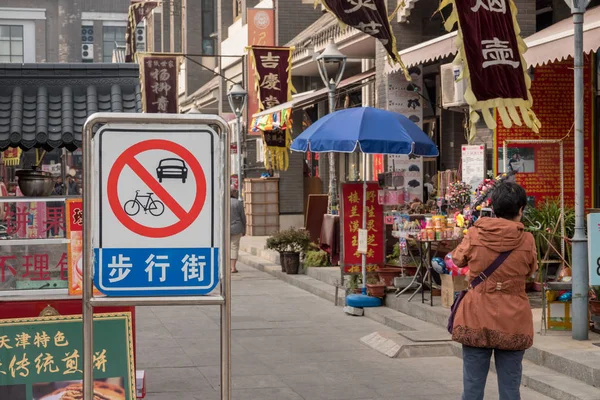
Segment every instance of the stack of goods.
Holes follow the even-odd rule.
[[[426,218],[422,225],[421,231],[418,236],[418,239],[424,241],[438,241],[458,239],[460,230],[455,229],[456,225],[456,222],[454,218],[447,218],[442,215],[434,215],[434,216]]]

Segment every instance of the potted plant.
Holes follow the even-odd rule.
[[[280,252],[280,255],[282,270],[289,274],[297,274],[300,266],[300,255],[306,251],[310,244],[310,237],[307,231],[296,229],[292,227],[286,230],[277,233],[267,239],[266,248]]]
[[[315,249],[307,250],[304,257],[304,263],[303,263],[305,267],[324,267],[330,265],[329,260],[329,254],[322,250],[317,248]]]
[[[381,298],[385,297],[386,290],[387,286],[385,282],[381,281],[377,281],[373,283],[369,283],[369,279],[367,279],[367,285],[366,283],[367,290],[367,294],[372,297],[377,297]]]
[[[600,286],[592,286],[590,289],[590,296],[589,303],[590,313],[593,315],[600,315]]]

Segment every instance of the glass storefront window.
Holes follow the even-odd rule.
[[[70,152],[59,149],[48,152],[33,149],[19,154],[15,159],[15,153],[3,152],[0,168],[0,292],[42,289],[64,289],[68,288],[69,251],[81,247],[81,243],[72,243],[66,232],[67,228],[66,204],[67,194],[69,198],[81,198],[81,182],[82,162],[80,152]],[[54,186],[52,195],[45,197],[25,197],[19,189],[16,172],[20,170],[32,168],[40,160],[39,169],[53,174]]]

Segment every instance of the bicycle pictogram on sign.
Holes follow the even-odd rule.
[[[152,238],[162,238],[172,236],[181,232],[191,225],[203,209],[206,198],[206,179],[203,169],[194,155],[184,147],[174,142],[162,139],[150,139],[133,145],[121,154],[116,160],[108,176],[107,187],[107,197],[112,211],[121,224],[131,231],[142,236]],[[165,171],[165,160],[180,160],[181,172],[179,185],[183,185],[188,178],[188,174],[192,174],[195,180],[194,197],[191,207],[187,210],[181,205],[181,199],[177,200],[160,182],[169,175],[162,175]],[[150,189],[146,194],[140,194],[140,190],[136,190],[134,198],[119,199],[119,180],[123,174],[126,166]],[[164,159],[152,167],[152,172],[141,164],[136,157],[153,150],[167,151],[174,154],[177,158]],[[151,226],[135,219],[136,216],[149,214],[155,217],[160,217],[164,215],[165,209],[169,209],[176,218],[176,222],[161,226]],[[153,175],[156,171],[158,178]]]

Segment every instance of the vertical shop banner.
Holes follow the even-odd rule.
[[[255,71],[254,78],[254,87],[258,100],[260,110],[265,110],[290,101],[295,90],[291,80],[292,76],[291,72],[293,47],[273,47],[251,46],[250,52]]]
[[[257,9],[250,8],[247,10],[248,46],[275,46],[274,13],[274,9]],[[252,90],[248,90],[247,108],[248,112],[248,120],[246,126],[248,126],[248,133],[251,135],[258,135],[260,132],[253,131],[249,122],[252,120],[252,115],[260,111],[258,97],[256,92]],[[256,73],[252,58],[252,54],[249,54],[249,62],[247,63],[248,77],[249,82],[251,82]]]
[[[178,113],[178,92],[179,58],[177,55],[169,54],[162,55],[146,53],[140,53],[138,57],[140,68],[142,95],[143,111],[147,113]]]
[[[385,0],[348,0],[344,1],[336,0],[315,0],[320,3],[343,24],[354,28],[379,40],[386,50],[390,58],[391,62],[399,63],[408,80],[410,79],[402,62],[397,49],[396,38],[392,30],[390,19],[387,14],[387,5]]]
[[[9,319],[0,320],[0,400],[35,400],[82,399],[83,341],[83,331],[81,315]],[[129,400],[136,400],[132,326],[131,313],[94,314],[94,350],[92,364],[94,379],[94,399]]]
[[[503,165],[503,143],[507,140],[559,140],[564,138],[564,177],[565,201],[567,205],[574,206],[574,138],[572,134],[574,89],[573,84],[573,59],[536,67],[531,93],[535,102],[536,112],[542,120],[546,121],[539,134],[534,134],[527,129],[515,127],[508,129],[499,125],[494,135],[496,148],[495,157],[497,172],[501,173],[510,170],[517,172],[516,179],[527,191],[530,203],[536,203],[545,199],[559,198],[560,194],[560,149],[559,144],[514,143],[507,146],[507,165]],[[594,121],[593,103],[595,95],[593,81],[594,70],[592,57],[585,55],[584,73],[584,113],[586,117],[584,123],[584,146],[585,208],[593,207],[593,182],[595,160],[593,139]]]
[[[137,48],[137,36],[135,32],[137,26],[142,20],[146,19],[159,4],[159,2],[153,1],[137,1],[129,6],[127,26],[126,29],[126,45],[125,62],[132,62]]]
[[[68,289],[69,295],[82,295],[83,257],[82,247],[83,241],[83,204],[82,199],[70,199],[66,201],[66,237],[68,241],[67,253],[68,267]],[[101,294],[95,287],[94,294]]]
[[[382,154],[374,154],[373,157],[373,169],[374,179],[378,179],[378,175],[384,173],[384,155]]]
[[[463,65],[464,69],[461,78],[467,79],[465,98],[470,107],[471,139],[476,135],[476,124],[479,119],[478,111],[481,112],[488,127],[493,130],[497,125],[493,115],[494,108],[498,111],[503,127],[509,128],[514,124],[521,127],[523,121],[530,130],[538,132],[541,124],[532,110],[532,98],[530,92],[531,81],[523,55],[527,48],[519,34],[520,30],[516,17],[517,10],[513,0],[442,0],[440,10],[449,5],[453,5],[453,10],[445,23],[446,30],[450,32],[457,23],[458,31],[457,47],[459,51],[454,63]]]
[[[342,184],[343,212],[343,250],[344,274],[361,274],[362,256],[358,251],[358,230],[362,228],[363,204],[363,182]],[[377,196],[379,188],[377,182],[368,182],[367,188],[367,272],[373,272],[385,265],[385,234],[383,206],[378,203]]]

